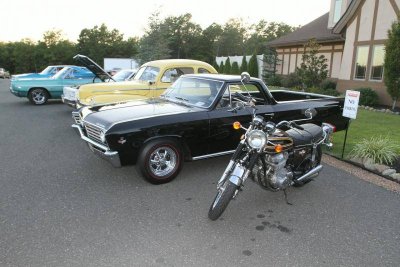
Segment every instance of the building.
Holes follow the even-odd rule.
[[[388,105],[392,103],[391,97],[387,94],[383,79],[384,44],[387,39],[387,32],[400,13],[400,0],[331,0],[331,7],[329,12],[297,30],[267,44],[276,49],[281,63],[278,67],[278,74],[286,75],[295,71],[296,67],[300,65],[305,42],[314,37],[321,46],[320,53],[327,57],[328,63],[329,77],[337,79],[337,90],[342,92],[348,89],[367,87],[373,88],[378,94],[382,103]]]

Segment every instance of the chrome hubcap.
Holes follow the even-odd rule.
[[[177,156],[176,152],[172,149],[168,147],[159,147],[151,153],[149,160],[150,171],[155,175],[160,177],[168,175],[175,169],[177,162]]]
[[[33,91],[32,92],[32,99],[33,99],[35,103],[41,104],[45,102],[45,97],[46,99],[44,92],[41,90],[35,90]]]

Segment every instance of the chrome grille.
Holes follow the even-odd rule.
[[[103,143],[101,140],[100,135],[102,128],[99,127],[91,124],[85,123],[85,128],[87,135],[87,137],[93,140],[98,142]]]
[[[72,117],[74,120],[76,124],[81,125],[81,118],[79,112],[72,112]]]

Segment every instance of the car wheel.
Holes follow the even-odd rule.
[[[144,177],[148,181],[153,184],[160,184],[167,183],[173,180],[177,175],[181,169],[183,164],[183,155],[181,147],[177,142],[171,139],[159,139],[150,142],[145,145],[140,154],[138,159],[137,166],[140,172]]]
[[[37,105],[42,105],[46,103],[49,97],[49,95],[47,91],[45,89],[41,88],[35,88],[30,91],[29,92],[28,97],[31,103]]]

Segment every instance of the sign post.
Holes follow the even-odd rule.
[[[350,119],[348,123],[347,123],[345,135],[342,152],[341,158],[343,159],[344,155],[344,152],[347,139],[348,130],[350,125],[351,119],[356,119],[358,108],[360,93],[359,91],[346,90],[346,93],[344,106],[342,116]]]

